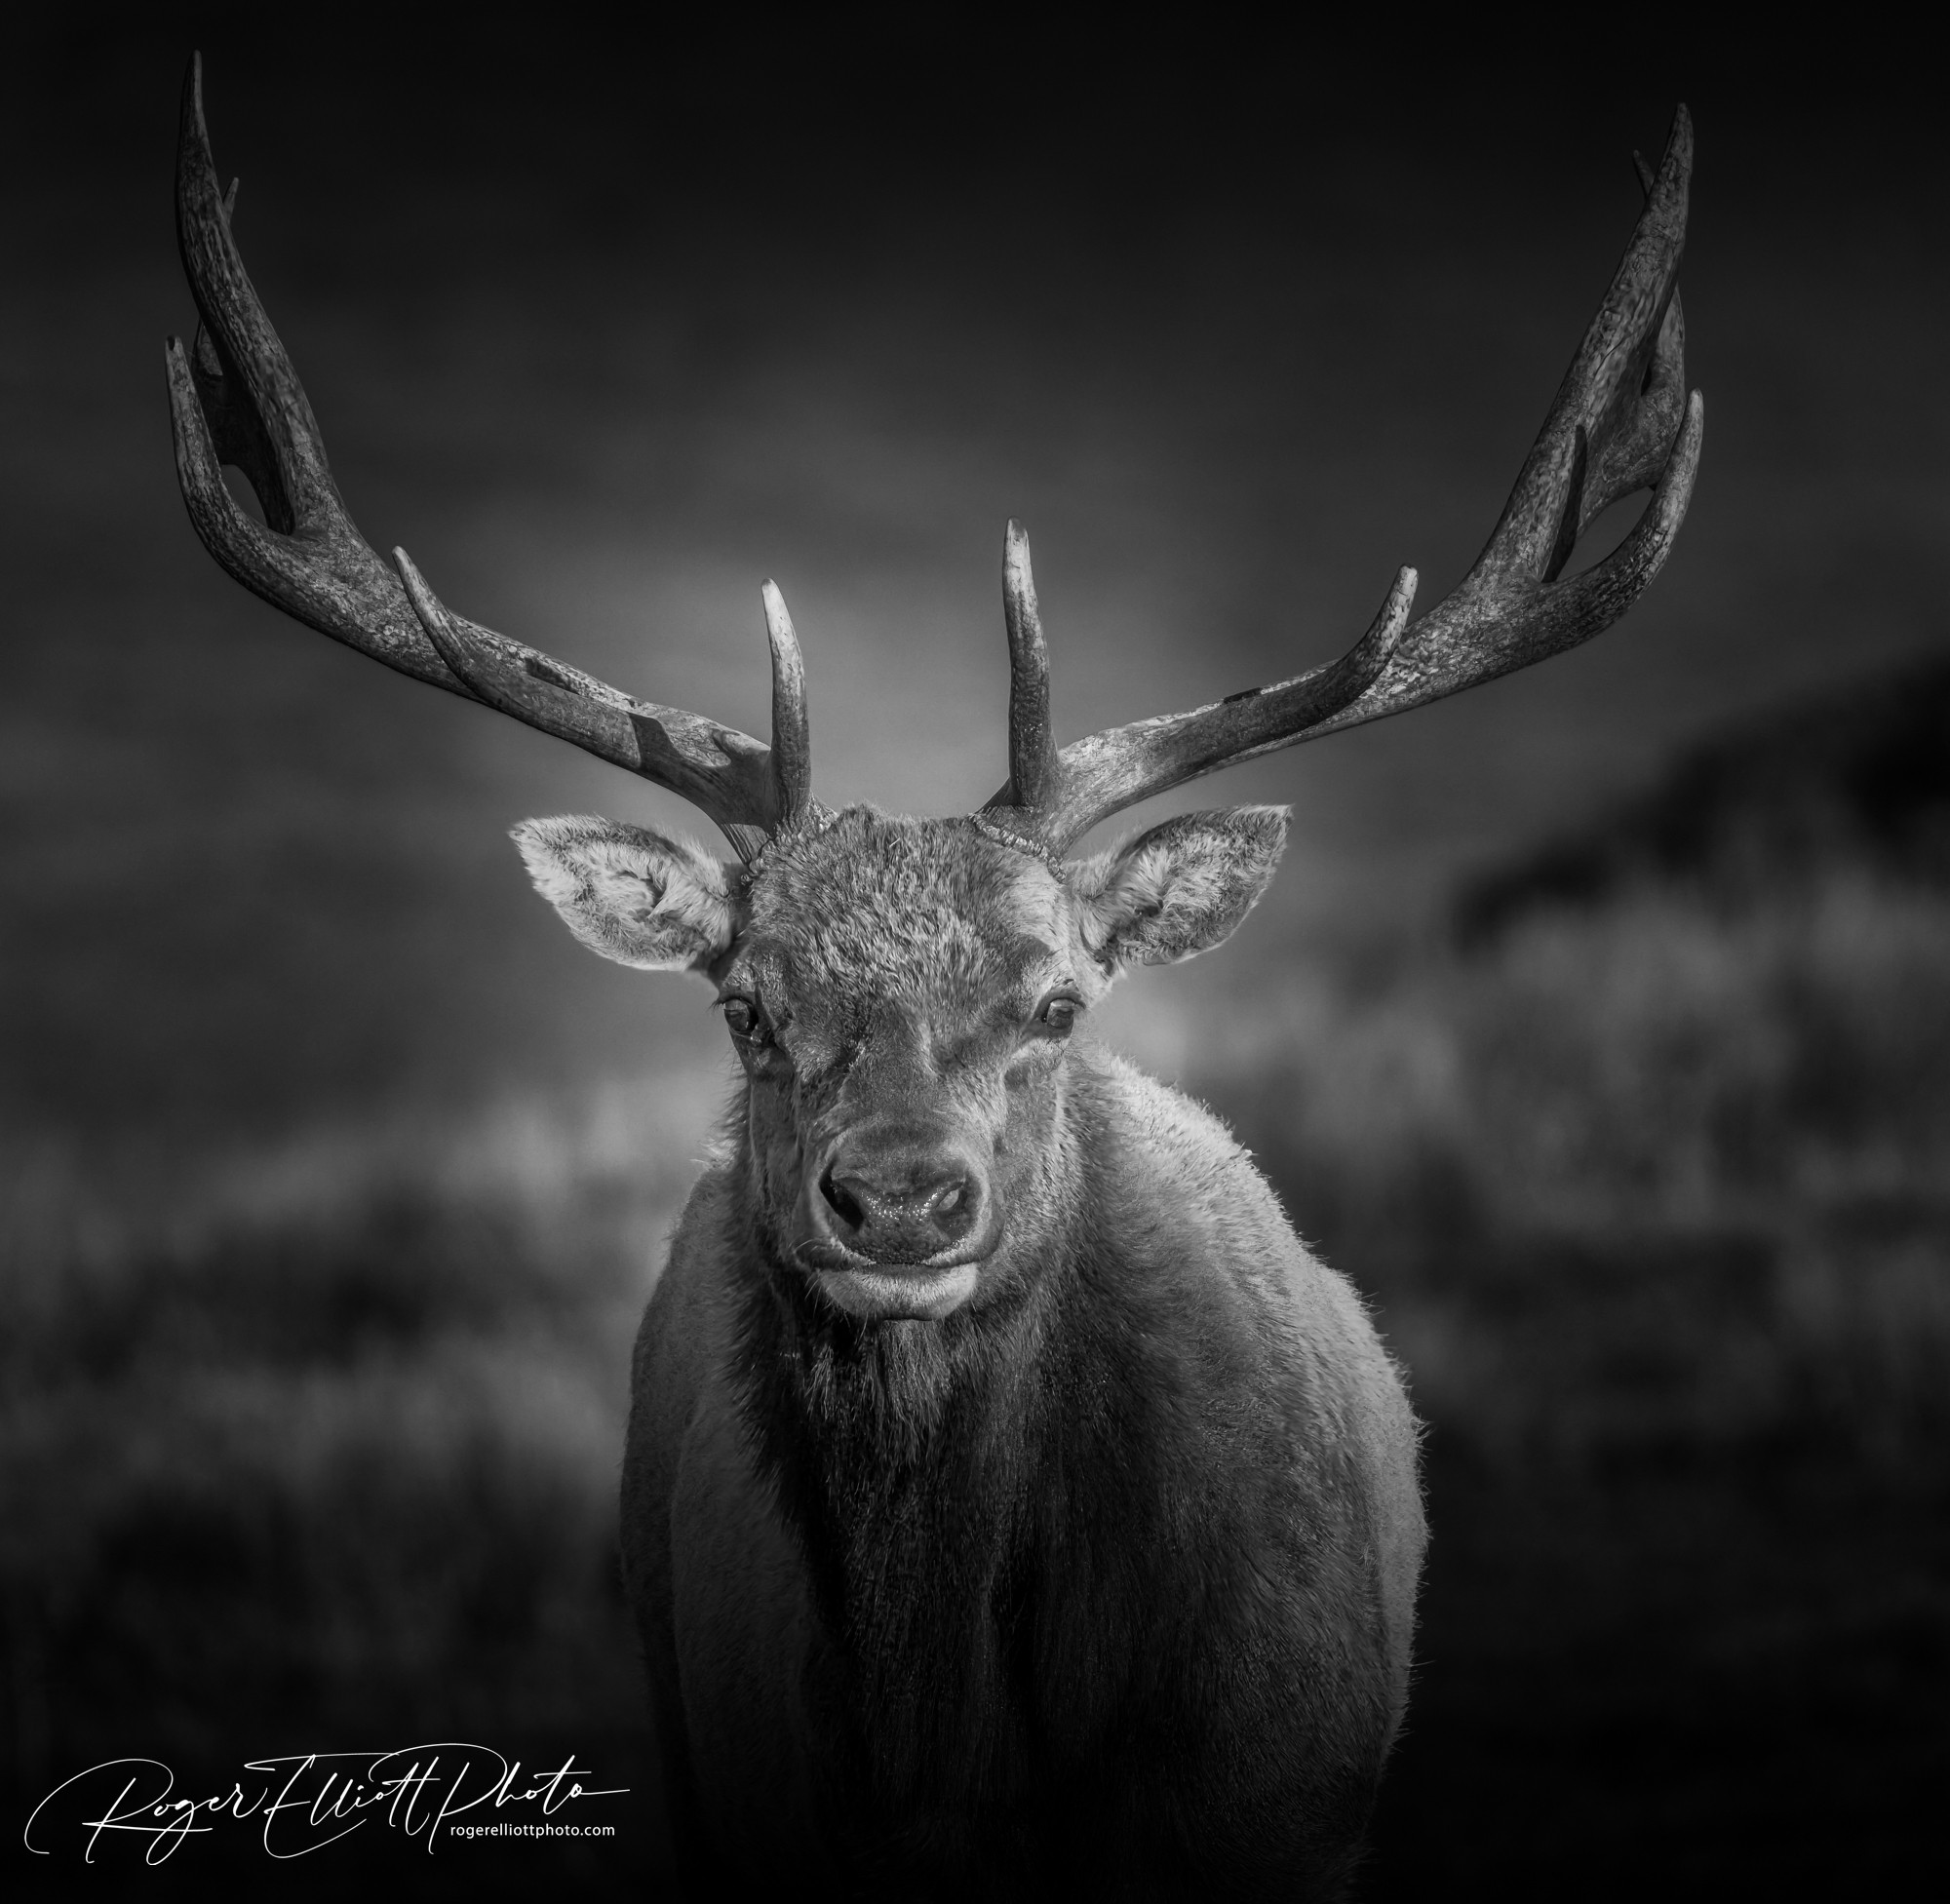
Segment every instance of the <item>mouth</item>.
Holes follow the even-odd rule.
[[[860,1319],[941,1320],[964,1303],[974,1292],[979,1277],[980,1261],[966,1258],[917,1263],[884,1263],[857,1255],[829,1241],[806,1247],[800,1253],[816,1286],[839,1309]]]

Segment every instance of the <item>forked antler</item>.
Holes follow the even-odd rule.
[[[772,660],[772,746],[689,712],[637,699],[574,668],[451,612],[433,595],[403,550],[396,550],[397,575],[360,535],[331,476],[321,433],[303,388],[247,275],[230,229],[231,195],[220,194],[202,111],[200,57],[184,78],[176,175],[176,222],[180,253],[202,322],[190,353],[174,337],[167,347],[178,476],[193,524],[205,546],[231,577],[295,618],[405,674],[479,700],[681,795],[718,823],[744,861],[752,859],[772,834],[812,812],[803,668],[783,598],[769,581],[762,591]],[[260,525],[231,497],[220,474],[224,462],[241,469],[258,497],[267,525]]]
[[[1059,854],[1099,820],[1152,795],[1237,761],[1406,710],[1540,660],[1589,639],[1620,617],[1659,571],[1685,515],[1704,432],[1701,397],[1683,395],[1683,316],[1675,283],[1684,239],[1693,146],[1690,115],[1680,106],[1656,178],[1639,166],[1647,201],[1610,290],[1586,332],[1490,541],[1457,590],[1412,624],[1407,621],[1417,574],[1402,568],[1374,625],[1343,658],[1296,678],[1190,711],[1099,732],[1058,751],[1052,737],[1046,654],[1024,530],[1010,523],[1004,556],[1005,617],[1011,657],[1010,779],[984,810],[995,822]],[[1637,525],[1606,560],[1570,580],[1558,581],[1580,533],[1614,501],[1647,486],[1655,492]]]

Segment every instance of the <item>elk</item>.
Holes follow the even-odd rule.
[[[801,654],[781,594],[762,586],[773,683],[770,745],[695,714],[639,699],[448,609],[402,550],[383,563],[344,511],[307,398],[244,271],[207,141],[197,65],[186,76],[175,200],[181,254],[201,321],[191,348],[167,347],[177,470],[195,531],[227,573],[291,616],[404,673],[486,704],[684,797],[722,830],[733,858],[600,817],[531,820],[515,833],[533,881],[586,946],[630,967],[700,973],[714,987],[745,1080],[723,1150],[690,1195],[637,1340],[621,1500],[623,1574],[642,1639],[681,1869],[702,1890],[775,1880],[888,1896],[1339,1896],[1347,1885],[1407,1695],[1424,1527],[1415,1422],[1402,1379],[1348,1282],[1307,1253],[1250,1158],[1208,1112],[1077,1035],[1123,967],[1184,959],[1224,942],[1266,890],[1284,844],[1287,810],[1256,805],[1178,816],[1092,858],[1067,855],[1096,822],[1200,774],[1422,704],[1565,650],[1617,621],[1658,572],[1684,517],[1701,449],[1702,404],[1685,391],[1678,293],[1693,136],[1682,107],[1629,244],[1485,550],[1453,594],[1413,620],[1414,570],[1402,568],[1371,627],[1340,660],[1214,704],[1057,744],[1028,536],[1009,524],[1002,578],[1010,675],[1007,782],[972,815],[911,819],[814,798]],[[1613,554],[1567,576],[1578,537],[1614,500],[1650,488],[1651,502]],[[222,464],[249,479],[262,525],[225,490]]]

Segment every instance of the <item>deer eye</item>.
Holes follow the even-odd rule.
[[[1081,1001],[1066,993],[1056,992],[1046,997],[1038,1007],[1035,1016],[1035,1023],[1056,1036],[1066,1036],[1072,1030],[1081,1006]]]
[[[756,1003],[747,997],[733,994],[720,1001],[727,1027],[734,1037],[744,1041],[762,1040],[765,1030],[763,1018]]]

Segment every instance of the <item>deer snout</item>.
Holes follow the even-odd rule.
[[[993,1247],[992,1195],[980,1162],[959,1146],[939,1142],[870,1140],[842,1142],[820,1174],[811,1210],[815,1230],[852,1255],[883,1264],[934,1265],[944,1259],[966,1263],[988,1254]]]

